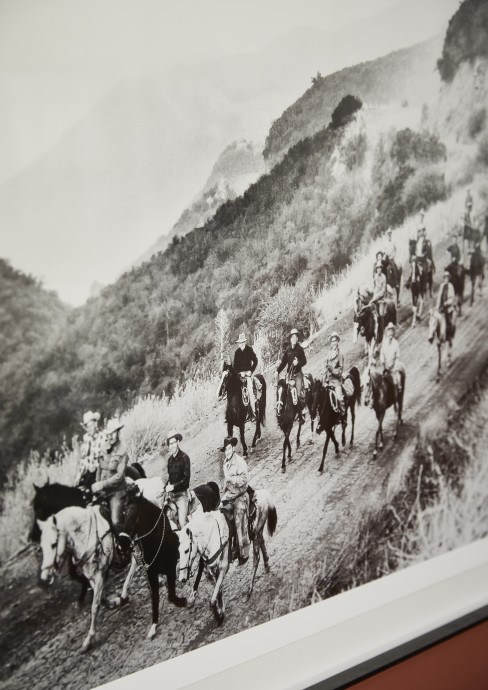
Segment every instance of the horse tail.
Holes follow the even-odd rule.
[[[266,382],[263,375],[259,374],[256,377],[259,381],[261,385],[261,396],[259,402],[259,420],[261,424],[265,425],[266,421],[266,409],[267,387]]]
[[[361,377],[358,368],[354,366],[349,372],[349,376],[353,382],[354,390],[354,394],[353,398],[358,403],[356,404],[361,405]]]
[[[277,512],[273,500],[268,491],[267,494],[268,505],[267,514],[267,527],[269,536],[273,536],[276,529],[277,523]]]

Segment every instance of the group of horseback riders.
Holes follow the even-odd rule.
[[[128,486],[126,479],[128,455],[120,433],[124,425],[116,418],[110,419],[104,429],[99,428],[101,417],[99,412],[88,411],[84,414],[82,426],[85,430],[80,449],[80,459],[75,484],[91,493],[94,497],[107,503],[111,525],[116,539],[124,532],[124,521],[128,497]],[[238,439],[226,436],[221,450],[224,454],[223,470],[224,480],[221,499],[226,515],[235,521],[239,564],[245,563],[249,556],[249,529],[252,529],[254,491],[249,487],[247,463],[235,451]],[[183,437],[175,428],[168,432],[166,442],[169,452],[167,464],[167,475],[162,502],[171,517],[175,529],[181,529],[187,524],[189,513],[191,469],[190,457],[179,447]],[[253,370],[257,363],[257,358],[250,347],[254,359]]]

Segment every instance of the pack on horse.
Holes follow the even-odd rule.
[[[401,384],[401,389],[399,392],[391,375],[385,375],[381,369],[373,364],[368,370],[368,377],[364,401],[365,405],[370,405],[375,412],[378,422],[378,426],[375,437],[375,449],[373,455],[375,458],[378,453],[378,448],[382,449],[384,445],[383,432],[383,422],[387,409],[392,406],[396,406],[397,418],[397,423],[394,438],[396,439],[399,427],[403,423],[402,416],[404,395],[405,389],[406,373],[403,364],[399,363],[398,368]]]
[[[339,453],[339,445],[335,437],[334,430],[336,426],[342,422],[340,413],[333,387],[323,384],[321,380],[317,379],[313,383],[312,396],[313,400],[312,407],[312,414],[314,418],[318,415],[317,433],[326,432],[326,437],[323,450],[322,459],[318,472],[323,473],[324,463],[330,439],[333,441],[336,453]],[[361,403],[361,383],[359,370],[353,366],[344,380],[344,394],[346,414],[346,422],[342,424],[342,445],[345,446],[346,440],[347,410],[351,411],[351,427],[350,446],[353,447],[355,419],[355,407]]]
[[[248,448],[245,441],[245,424],[250,413],[247,386],[245,377],[238,375],[231,364],[224,362],[222,376],[219,388],[219,398],[227,396],[227,404],[225,416],[227,427],[227,436],[233,436],[233,427],[238,427],[244,456],[248,455]],[[255,376],[261,384],[261,390],[256,396],[256,427],[251,447],[255,448],[257,440],[261,437],[261,426],[265,424],[266,408],[266,383],[263,375],[259,374]]]
[[[470,266],[469,270],[471,282],[471,292],[470,305],[473,305],[475,296],[476,286],[478,286],[479,295],[481,298],[484,279],[484,271],[485,259],[481,251],[481,244],[478,240],[474,245],[474,249],[470,254]]]
[[[184,529],[179,532],[179,580],[185,582],[191,577],[193,564],[198,554],[200,558],[200,566],[189,600],[189,605],[194,602],[200,580],[200,568],[204,567],[214,583],[214,587],[210,601],[214,616],[219,625],[223,623],[225,610],[223,595],[223,582],[231,561],[229,524],[222,510],[199,515],[191,520]],[[250,583],[245,598],[251,597],[261,553],[262,553],[266,573],[269,573],[269,560],[263,534],[266,524],[270,537],[274,534],[277,523],[277,514],[274,502],[269,492],[263,489],[257,489],[255,493],[256,513],[254,527],[250,535],[253,546],[253,569]]]
[[[368,353],[368,358],[370,361],[374,348],[382,343],[385,325],[390,322],[397,324],[397,311],[394,299],[386,299],[381,309],[378,310],[375,304],[370,302],[374,292],[368,288],[363,287],[357,289],[354,312],[354,322],[353,339],[355,343],[359,334],[366,339],[366,349]]]
[[[82,652],[87,651],[91,645],[95,636],[95,624],[101,600],[104,583],[114,554],[114,542],[111,528],[100,512],[100,506],[84,508],[77,506],[70,506],[49,517],[46,521],[38,520],[41,535],[40,540],[42,551],[42,562],[40,574],[40,584],[49,585],[53,584],[55,571],[60,570],[65,559],[69,557],[74,565],[80,570],[83,576],[93,589],[90,629],[82,644]]]

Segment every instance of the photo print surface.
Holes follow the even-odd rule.
[[[487,536],[488,304],[484,277],[488,238],[488,1],[365,0],[246,3],[246,8],[215,0],[175,8],[168,2],[36,3],[23,0],[0,7],[1,46],[0,275],[0,461],[1,685],[6,688],[91,688],[258,626]]]

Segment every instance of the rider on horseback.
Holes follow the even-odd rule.
[[[173,511],[177,516],[177,521],[179,525],[178,529],[182,529],[186,524],[188,520],[189,488],[191,472],[190,457],[180,449],[179,444],[182,439],[182,435],[176,431],[176,428],[169,431],[167,438],[167,443],[170,453],[168,460],[168,480],[165,487],[165,502]]]
[[[458,243],[458,237],[457,233],[453,233],[452,238],[452,244],[447,248],[447,252],[451,254],[451,262],[457,265],[461,260],[461,251],[460,247]]]
[[[80,450],[80,460],[74,485],[88,488],[92,485],[96,478],[96,473],[101,452],[101,444],[104,437],[98,426],[101,416],[99,412],[87,411],[83,416],[83,421],[82,426],[85,430]]]
[[[112,418],[107,424],[104,434],[104,439],[101,447],[96,476],[96,480],[91,487],[93,494],[102,494],[107,500],[110,510],[110,517],[113,529],[117,536],[121,531],[127,503],[127,487],[125,479],[125,474],[128,458],[125,446],[118,435],[124,425],[116,418]]]
[[[256,400],[254,392],[253,381],[259,389],[260,385],[254,377],[253,373],[256,368],[258,361],[257,357],[252,347],[247,344],[247,339],[244,333],[240,333],[239,338],[236,342],[239,346],[235,352],[233,367],[237,374],[240,374],[245,380],[253,419],[256,415]]]
[[[377,339],[378,334],[379,316],[384,316],[385,308],[385,301],[388,295],[387,286],[387,281],[385,273],[383,271],[383,267],[381,262],[376,262],[375,269],[373,294],[369,303],[370,305],[374,306],[373,314],[375,321],[375,334]]]
[[[398,340],[395,337],[395,325],[390,322],[385,329],[385,338],[382,343],[379,358],[380,365],[383,365],[383,373],[385,377],[390,377],[393,384],[395,403],[397,402],[397,396],[401,391],[401,378],[398,368],[400,352]]]
[[[454,288],[451,282],[451,277],[450,272],[446,269],[443,274],[443,281],[440,287],[436,303],[436,310],[444,314],[446,319],[446,329],[448,330],[452,327],[453,323],[455,299],[455,293]]]
[[[236,437],[225,437],[222,449],[225,454],[225,459],[223,464],[224,482],[222,497],[222,504],[224,508],[230,504],[232,506],[239,549],[239,565],[245,564],[249,557],[249,550],[248,517],[249,507],[248,484],[248,469],[245,460],[233,451],[237,443]]]
[[[324,384],[334,389],[337,404],[342,423],[345,423],[346,417],[346,412],[343,387],[344,358],[339,349],[339,345],[340,337],[337,332],[333,332],[329,339],[331,348],[326,358],[326,367],[323,379]]]
[[[304,421],[302,410],[304,403],[304,381],[302,369],[305,365],[307,361],[303,347],[298,342],[298,330],[294,327],[289,334],[290,341],[290,345],[285,352],[279,365],[275,373],[275,379],[278,379],[279,375],[284,368],[287,367],[287,382],[294,381],[294,387],[292,387],[293,402],[296,407],[300,403],[299,414],[299,420],[303,425]]]

